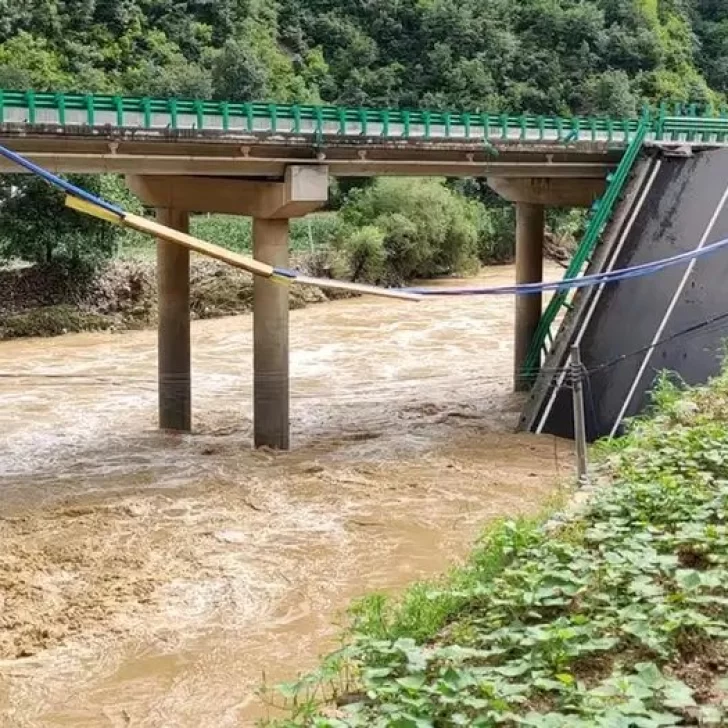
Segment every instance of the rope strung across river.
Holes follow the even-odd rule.
[[[651,275],[668,268],[716,253],[728,246],[728,238],[700,248],[676,255],[671,257],[626,268],[620,269],[552,282],[531,283],[494,287],[438,288],[417,287],[403,288],[402,290],[424,296],[531,295],[546,292],[585,288],[597,285],[615,283],[619,281]]]

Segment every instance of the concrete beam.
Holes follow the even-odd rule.
[[[157,240],[158,313],[158,389],[159,425],[161,429],[187,432],[191,430],[191,356],[189,308],[190,304],[189,249],[161,240]],[[158,208],[157,219],[162,224],[184,232],[188,231],[188,213],[166,208]]]
[[[537,283],[543,281],[543,251],[545,220],[545,211],[543,206],[526,203],[517,203],[516,210],[517,221],[516,240],[516,284]],[[538,373],[534,371],[524,378],[523,369],[531,342],[539,324],[542,313],[542,294],[538,293],[515,297],[514,377],[514,391],[526,391],[531,387],[532,377]]]
[[[278,160],[230,157],[211,157],[202,155],[191,157],[171,155],[49,154],[31,152],[27,155],[34,162],[55,173],[154,175],[266,178],[284,176],[286,167],[301,161],[294,158]],[[400,176],[494,177],[503,178],[603,178],[618,165],[607,161],[547,163],[543,162],[507,162],[487,163],[464,161],[384,161],[326,160],[333,177]],[[10,161],[0,158],[0,174],[24,173]],[[320,163],[310,163],[313,168]],[[504,153],[500,159],[508,159]]]
[[[321,207],[328,200],[328,168],[324,166],[308,166],[292,165],[286,168],[284,182],[269,182],[245,179],[199,176],[132,175],[126,177],[128,187],[147,205],[199,213],[219,213],[250,216],[261,219],[286,219],[303,216]]]
[[[288,287],[256,275],[254,282],[254,363],[254,447],[267,447],[278,450],[288,450],[290,446],[289,421],[289,325]],[[289,225],[288,220],[255,218],[253,225],[253,253],[257,260],[278,267],[287,268],[289,258],[288,247]]]
[[[557,207],[589,207],[604,194],[606,186],[606,179],[585,178],[581,179],[535,178],[524,179],[502,178],[489,177],[488,182],[489,186],[502,197],[510,202]]]

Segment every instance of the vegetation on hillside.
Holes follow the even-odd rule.
[[[728,496],[728,372],[707,386],[683,392],[665,379],[655,396],[656,412],[633,426],[629,436],[602,447],[605,484],[585,509],[548,528],[524,522],[501,524],[488,533],[467,564],[439,583],[416,585],[397,602],[375,595],[358,604],[348,645],[327,660],[320,671],[282,689],[291,707],[289,717],[276,726],[431,728],[435,726],[490,726],[654,728],[673,725],[725,725],[728,718],[728,532],[725,513]]]
[[[0,87],[221,98],[402,106],[420,106],[560,113],[634,113],[640,100],[717,101],[728,89],[728,6],[719,0],[507,0],[276,0],[25,0],[0,0]]]

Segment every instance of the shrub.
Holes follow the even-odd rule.
[[[94,267],[112,256],[126,233],[121,228],[95,218],[82,215],[66,207],[64,193],[51,187],[42,179],[27,175],[0,175],[0,258],[22,260],[33,263],[67,263]],[[92,176],[84,175],[68,175],[68,180],[91,193],[120,204],[132,213],[141,211],[141,204],[127,189],[119,176],[111,175]]]
[[[216,214],[194,216],[191,220],[191,233],[200,238],[217,244],[232,250],[247,252],[252,251],[253,237],[252,218],[245,217]],[[309,251],[323,247],[331,247],[341,237],[344,224],[336,214],[321,213],[298,219],[292,219],[290,223],[290,250],[295,251]]]
[[[513,205],[486,208],[480,207],[478,231],[478,258],[482,264],[505,263],[514,260],[515,250],[515,213]]]
[[[475,260],[477,247],[478,215],[478,204],[465,199],[448,189],[442,180],[424,179],[379,178],[369,187],[352,191],[342,209],[342,220],[356,227],[373,225],[382,232],[386,265],[381,276],[390,282],[396,282],[467,270]]]
[[[346,240],[344,244],[350,267],[351,280],[380,281],[384,275],[387,256],[385,248],[383,231],[374,226],[364,226],[354,231]]]
[[[248,251],[252,249],[252,218],[217,214],[215,215],[198,215],[191,218],[190,222],[191,234],[202,239],[236,251]]]

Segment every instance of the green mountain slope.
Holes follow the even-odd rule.
[[[559,113],[634,113],[643,99],[720,104],[728,87],[728,7],[723,0],[415,0],[83,0],[0,0],[0,87],[226,98],[400,106],[421,106]]]

